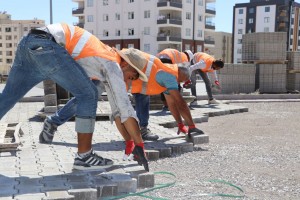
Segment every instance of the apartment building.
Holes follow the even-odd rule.
[[[34,28],[40,27],[45,25],[45,21],[36,19],[30,20],[13,20],[11,19],[11,15],[6,13],[7,12],[0,12],[0,74],[6,75],[9,73],[10,69],[11,66],[15,57],[15,54],[19,40],[25,35],[27,35],[30,30]]]
[[[119,49],[133,47],[155,55],[162,50],[166,48],[174,48],[182,51],[188,49],[194,51],[202,51],[207,47],[214,47],[214,42],[213,33],[215,29],[214,21],[216,12],[215,5],[216,0],[72,0],[78,3],[78,8],[73,9],[73,16],[78,17],[78,26],[83,27],[95,35],[105,43],[111,46],[114,46]]]
[[[235,4],[233,11],[233,59],[233,63],[242,63],[242,35],[255,32],[287,32],[287,40],[288,42],[286,47],[287,51],[300,51],[299,30],[299,26],[300,22],[299,13],[300,4],[295,2],[292,0],[250,0],[250,2],[248,3]]]

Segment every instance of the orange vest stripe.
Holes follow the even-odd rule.
[[[201,71],[206,72],[211,72],[215,71],[211,68],[212,64],[215,60],[213,57],[208,54],[200,52],[199,52],[194,55],[194,59],[195,63],[200,62],[202,60],[204,60],[206,64],[206,66],[203,70],[202,68]]]

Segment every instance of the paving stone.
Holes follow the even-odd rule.
[[[17,195],[13,198],[16,200],[40,200],[45,197],[45,194],[43,193],[36,193],[34,194],[25,194]]]
[[[46,192],[46,197],[45,197],[41,200],[75,200],[75,197],[73,195],[69,195],[68,192],[64,191],[49,191],[51,192]]]
[[[8,196],[12,196],[18,193],[18,190],[13,187],[10,185],[3,185],[2,187],[1,185],[0,193],[0,197]]]
[[[88,189],[74,189],[68,190],[69,194],[74,196],[75,198],[73,199],[78,200],[96,200],[97,198],[97,189],[93,189],[92,188]]]
[[[137,187],[140,188],[149,188],[154,187],[155,182],[154,175],[152,172],[148,172],[148,173],[139,174],[137,177]]]
[[[190,139],[187,135],[186,137],[186,141],[189,142],[193,143],[195,145],[204,144],[209,143],[209,136],[204,134],[200,135],[196,133],[191,133],[191,137]]]
[[[160,152],[157,150],[147,150],[147,148],[145,152],[147,157],[149,161],[154,161],[159,159],[160,155],[159,156]]]

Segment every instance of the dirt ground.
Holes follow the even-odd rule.
[[[300,102],[267,102],[263,103],[236,103],[233,105],[241,105],[249,108],[249,112],[215,117],[211,117],[207,123],[197,124],[197,127],[201,129],[210,136],[210,143],[206,145],[196,146],[194,152],[177,155],[170,158],[162,159],[150,162],[150,168],[151,172],[164,171],[170,172],[176,175],[176,184],[172,187],[164,188],[145,194],[168,199],[230,199],[230,197],[210,196],[203,196],[203,194],[214,194],[219,193],[238,196],[245,195],[242,199],[262,199],[283,200],[287,199],[300,200]],[[243,192],[227,184],[208,182],[213,179],[223,180],[237,186],[243,190]],[[161,176],[156,176],[156,181],[170,182],[172,178],[166,179]],[[129,199],[144,199],[141,197],[130,197]]]

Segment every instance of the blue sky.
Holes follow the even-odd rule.
[[[46,25],[50,23],[50,0],[0,0],[0,11],[5,11],[12,15],[13,20],[31,19],[35,18],[41,19],[46,21]],[[217,14],[215,19],[216,31],[232,32],[232,22],[233,6],[237,3],[247,3],[251,0],[216,0],[216,10]],[[53,23],[64,22],[71,24],[73,24],[73,22],[77,22],[77,18],[72,17],[72,9],[77,7],[77,3],[72,2],[72,0],[52,0],[53,14]]]

